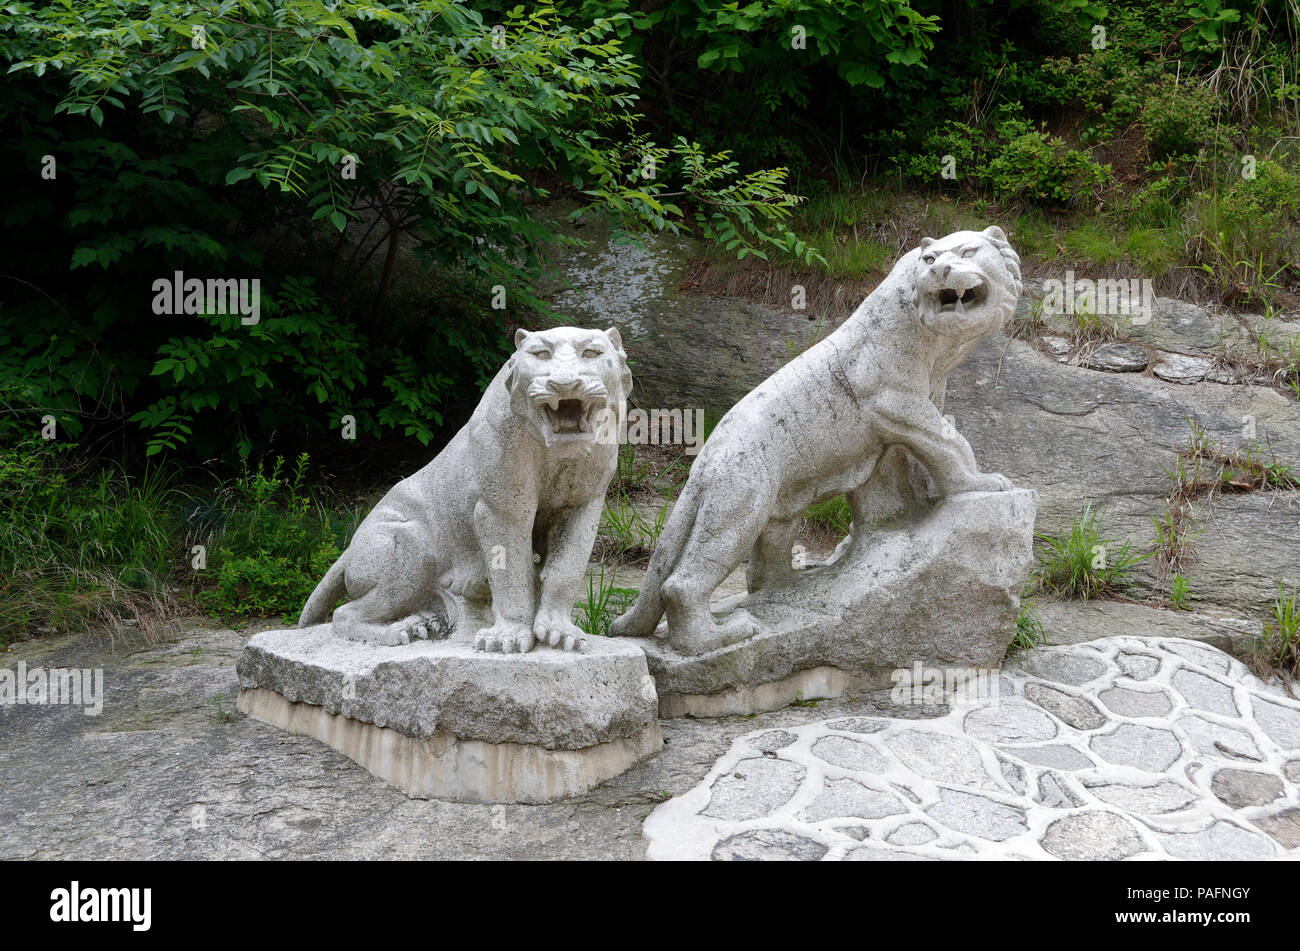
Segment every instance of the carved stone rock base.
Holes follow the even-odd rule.
[[[629,638],[644,649],[660,695],[660,716],[725,716],[774,710],[800,700],[830,698],[889,686],[897,670],[913,671],[919,662],[925,671],[953,672],[998,669],[1016,630],[1020,593],[1031,567],[1036,495],[1032,490],[965,493],[941,501],[917,520],[876,529],[832,564],[800,570],[782,583],[716,605],[715,616],[741,605],[760,623],[758,635],[705,654],[690,656],[675,653],[665,639]]]

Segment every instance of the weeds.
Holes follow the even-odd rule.
[[[1180,569],[1189,561],[1195,560],[1196,554],[1188,539],[1196,532],[1191,530],[1190,503],[1197,500],[1210,500],[1220,493],[1285,490],[1300,488],[1300,469],[1280,461],[1270,448],[1253,441],[1243,449],[1227,451],[1212,442],[1211,438],[1194,419],[1189,419],[1190,434],[1188,446],[1177,455],[1173,467],[1165,467],[1164,472],[1173,484],[1165,514],[1151,517],[1156,536],[1155,553],[1160,576],[1169,580],[1169,602],[1177,610],[1188,610],[1189,591],[1186,579]]]
[[[1255,334],[1255,342],[1259,352],[1259,359],[1248,367],[1249,370],[1269,377],[1273,385],[1289,390],[1296,398],[1300,400],[1300,335],[1292,336],[1289,340],[1276,341],[1273,336],[1272,322],[1276,312],[1270,304],[1266,309],[1262,326]]]
[[[1016,633],[1008,648],[1007,657],[1026,650],[1036,650],[1038,646],[1046,643],[1046,632],[1034,609],[1032,602],[1026,592],[1021,599],[1021,605],[1016,624]]]
[[[619,488],[625,491],[630,487],[640,485],[646,477],[649,471],[649,463],[638,463],[633,448],[628,445],[619,446],[615,476]]]
[[[636,589],[614,587],[615,573],[611,572],[607,581],[605,569],[602,564],[598,576],[588,575],[588,596],[574,605],[574,621],[583,631],[592,636],[606,636],[611,622],[628,609],[639,593]]]
[[[1252,655],[1252,665],[1263,678],[1278,673],[1292,681],[1300,677],[1300,598],[1294,593],[1287,593],[1284,580],[1278,581],[1278,594],[1272,608],[1272,615],[1265,620],[1262,633],[1255,645]]]
[[[1286,264],[1274,269],[1266,265],[1263,251],[1252,257],[1236,256],[1228,249],[1224,234],[1220,232],[1217,236],[1202,235],[1207,251],[1206,260],[1191,266],[1207,275],[1226,303],[1239,306],[1255,302],[1266,302],[1270,294],[1280,287],[1277,278],[1287,270]]]
[[[1125,324],[1124,317],[1097,313],[1097,303],[1090,294],[1084,294],[1081,298],[1075,299],[1068,333],[1076,347],[1087,345],[1099,345],[1115,341],[1121,337]]]
[[[653,522],[647,521],[625,492],[619,492],[612,502],[607,502],[602,512],[600,533],[605,538],[614,558],[620,562],[645,556],[652,550],[664,528],[671,503],[666,500],[660,507]]]
[[[224,724],[229,724],[235,722],[237,715],[235,710],[225,708],[223,695],[219,693],[211,700],[215,707],[215,718],[217,723]]]
[[[1300,468],[1281,462],[1267,443],[1262,446],[1253,439],[1245,449],[1226,451],[1220,446],[1211,445],[1210,437],[1192,420],[1188,420],[1192,431],[1188,447],[1181,452],[1173,470],[1166,468],[1165,473],[1176,483],[1170,504],[1185,502],[1199,498],[1210,498],[1221,492],[1237,493],[1261,490],[1284,490],[1300,488]]]
[[[1102,536],[1096,522],[1097,516],[1091,505],[1086,505],[1080,518],[1073,523],[1069,532],[1063,536],[1037,535],[1041,544],[1038,586],[1042,590],[1069,598],[1079,598],[1083,600],[1120,591],[1130,586],[1129,574],[1134,566],[1152,553],[1137,555],[1127,540],[1120,545]]]
[[[1188,599],[1190,594],[1187,582],[1183,575],[1175,573],[1172,578],[1170,596],[1170,603],[1174,610],[1184,611],[1189,610]]]
[[[1017,339],[1030,340],[1041,334],[1045,329],[1046,325],[1044,317],[1044,302],[1042,298],[1036,298],[1031,303],[1028,315],[1023,319],[1019,320],[1013,319],[1007,326],[1008,335]]]
[[[1151,517],[1156,536],[1155,554],[1158,574],[1162,579],[1172,577],[1171,584],[1175,585],[1183,579],[1179,569],[1187,562],[1194,561],[1197,555],[1189,540],[1193,534],[1199,534],[1200,530],[1193,531],[1190,526],[1190,516],[1186,499],[1171,499],[1163,515]]]

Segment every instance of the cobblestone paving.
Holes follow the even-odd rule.
[[[644,826],[651,859],[935,860],[969,858],[1036,859],[1259,859],[1300,850],[1300,703],[1250,674],[1240,663],[1216,648],[1184,639],[1118,637],[1030,653],[1006,669],[984,696],[957,697],[944,717],[920,721],[865,717],[842,718],[740,736],[699,785],[655,809]]]

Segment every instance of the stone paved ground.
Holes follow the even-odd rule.
[[[235,660],[251,632],[194,628],[167,645],[110,648],[81,638],[50,638],[14,645],[0,665],[104,667],[107,690],[103,715],[94,718],[67,707],[0,707],[0,859],[127,858],[644,858],[647,848],[641,824],[661,804],[649,826],[651,856],[685,847],[683,833],[704,823],[711,830],[704,856],[730,835],[767,825],[772,838],[734,842],[736,854],[776,850],[814,857],[857,849],[860,856],[906,850],[960,857],[962,841],[978,855],[1001,849],[1037,856],[1141,845],[1170,854],[1272,855],[1295,838],[1300,766],[1299,706],[1257,684],[1217,651],[1182,659],[1169,640],[1125,649],[1125,664],[1163,663],[1146,679],[1116,679],[1113,670],[1086,684],[1043,651],[1034,677],[1009,671],[1000,714],[961,719],[943,706],[893,703],[888,691],[745,718],[664,721],[665,751],[580,799],[544,806],[488,806],[411,800],[324,745],[234,714]],[[1089,757],[1087,770],[1031,762],[1034,757]],[[734,779],[740,760],[761,762],[753,782]],[[833,830],[850,826],[883,831],[860,842]],[[1085,645],[1075,663],[1118,664]],[[919,804],[879,781],[880,775],[914,788]],[[1158,755],[1182,757],[1159,774],[1148,771]],[[1173,713],[1150,717],[1158,691],[1167,698]],[[1174,813],[1158,813],[1181,795],[1196,801]],[[814,794],[810,780],[823,773],[837,782]],[[1160,834],[1183,822],[1194,834],[1184,839]],[[1050,799],[1072,795],[1085,800],[1079,810]],[[767,808],[772,819],[725,818]],[[718,785],[717,816],[701,817]],[[1024,693],[1030,683],[1041,686],[1037,704]],[[1177,768],[1194,761],[1204,766],[1191,776]],[[1042,845],[1018,827],[1044,832]],[[799,781],[802,792],[779,798]],[[1054,828],[1048,817],[1072,820]]]
[[[495,806],[412,800],[325,745],[244,717],[233,710],[237,688],[235,660],[254,627],[240,632],[194,627],[165,645],[110,648],[78,637],[48,638],[15,644],[11,653],[0,654],[0,667],[104,667],[107,694],[102,715],[93,718],[66,707],[0,706],[0,859],[234,859],[257,858],[340,859],[642,859],[646,852],[640,826],[655,805],[696,785],[737,736],[758,727],[790,729],[831,716],[934,716],[944,708],[891,707],[887,693],[745,718],[663,721],[664,752],[582,797],[546,806]]]
[[[1216,648],[1186,639],[1115,637],[1031,653],[1003,672],[993,700],[986,696],[956,700],[946,716],[917,723],[870,717],[830,719],[793,729],[757,730],[738,738],[700,785],[656,809],[645,825],[651,859],[941,859],[958,857],[1024,859],[1259,859],[1300,849],[1300,703],[1254,677],[1241,664]]]

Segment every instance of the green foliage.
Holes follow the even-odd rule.
[[[836,3],[819,3],[814,0],[782,0],[776,3],[725,4],[710,0],[675,0],[664,9],[646,15],[641,24],[666,29],[700,51],[695,62],[700,69],[770,77],[756,86],[757,99],[771,112],[786,104],[805,104],[811,91],[806,68],[789,69],[790,56],[802,52],[811,66],[829,65],[849,87],[881,88],[890,74],[921,64],[925,54],[933,45],[931,35],[938,27],[937,18],[916,12],[907,0],[842,0]],[[807,49],[795,49],[798,26],[805,30]]]
[[[199,594],[199,603],[215,612],[246,616],[285,613],[292,619],[345,544],[361,518],[357,511],[331,512],[313,498],[306,488],[307,458],[300,457],[291,476],[282,475],[283,459],[244,474],[214,496],[180,487],[174,471],[152,468],[137,477],[116,466],[95,465],[75,458],[70,445],[30,440],[0,449],[0,492],[7,502],[7,518],[0,526],[0,643],[43,630],[101,630],[118,633],[123,619],[135,621],[146,634],[179,609],[184,589],[216,579]],[[191,570],[191,547],[197,543],[208,548],[207,571]]]
[[[1220,127],[1218,114],[1221,108],[1211,88],[1194,82],[1179,83],[1175,77],[1165,74],[1153,89],[1149,89],[1146,100],[1139,114],[1139,120],[1144,128],[1152,157],[1157,159],[1193,155],[1200,149],[1215,151],[1226,148],[1233,130],[1229,127]]]
[[[726,149],[707,156],[698,144],[679,137],[671,148],[661,148],[641,139],[634,140],[633,147],[620,154],[607,154],[594,159],[589,170],[594,179],[584,191],[594,202],[574,211],[575,218],[599,207],[618,217],[625,231],[621,242],[632,241],[629,232],[647,221],[656,228],[680,234],[684,208],[663,198],[688,195],[696,206],[691,217],[699,234],[742,260],[750,255],[767,260],[763,244],[806,265],[824,261],[815,249],[798,238],[788,227],[788,221],[799,198],[784,191],[786,168],[740,173],[739,164]],[[679,169],[684,183],[682,190],[670,193],[658,176],[660,168]]]
[[[852,512],[845,496],[840,495],[809,507],[804,514],[804,521],[810,526],[832,532],[845,537],[849,532],[852,520]]]
[[[1265,158],[1256,163],[1254,179],[1238,177],[1225,189],[1204,191],[1197,196],[1195,221],[1202,250],[1198,263],[1230,300],[1267,301],[1278,284],[1280,274],[1300,259],[1300,172]]]
[[[1140,555],[1133,552],[1129,541],[1119,544],[1103,537],[1096,521],[1096,513],[1089,504],[1064,536],[1038,535],[1039,549],[1038,585],[1041,590],[1070,598],[1088,599],[1128,588],[1131,569],[1151,553]]]
[[[0,447],[0,497],[5,498],[5,517],[0,522],[0,643],[43,629],[118,628],[118,619],[145,616],[162,609],[167,601],[166,580],[179,563],[184,532],[175,509],[187,498],[175,485],[175,474],[154,468],[136,477],[115,466],[95,467],[75,457],[69,445],[28,439]]]
[[[1199,50],[1214,52],[1220,45],[1224,35],[1231,24],[1239,23],[1242,13],[1233,7],[1231,0],[1186,0],[1187,14],[1193,21],[1192,28],[1184,32],[1179,39],[1184,50],[1189,52]]]
[[[358,434],[378,435],[383,429],[395,429],[428,445],[443,419],[435,408],[447,402],[456,382],[451,365],[435,373],[436,355],[430,354],[419,360],[405,348],[374,344],[354,326],[338,320],[310,281],[290,278],[283,281],[279,297],[262,300],[262,320],[246,327],[238,314],[205,314],[200,319],[211,327],[211,336],[173,338],[161,346],[152,373],[165,395],[130,418],[152,434],[146,454],[175,449],[189,440],[196,417],[220,417],[223,422],[202,427],[207,436],[199,448],[206,455],[218,454],[221,445],[233,444],[240,458],[250,456],[255,445],[268,443],[276,430],[306,433],[338,432],[343,415],[355,417]],[[387,367],[378,399],[366,385],[368,364]]]
[[[575,604],[573,613],[575,622],[586,634],[594,636],[606,636],[612,621],[626,611],[636,599],[639,590],[614,586],[615,577],[613,571],[607,579],[603,564],[596,575],[588,575],[588,596]]]
[[[814,262],[818,255],[784,225],[797,198],[784,190],[784,169],[743,169],[722,150],[708,152],[684,136],[665,149],[631,131],[637,122],[637,68],[618,35],[631,29],[624,14],[564,23],[549,6],[503,14],[506,41],[498,47],[480,12],[458,3],[232,0],[215,8],[150,0],[94,0],[80,5],[11,2],[0,25],[0,57],[9,64],[0,110],[10,134],[0,146],[0,167],[9,181],[28,183],[5,208],[7,276],[0,284],[0,397],[25,418],[52,412],[73,436],[88,422],[119,434],[121,418],[132,417],[147,430],[148,451],[249,452],[284,434],[319,432],[342,406],[354,411],[363,433],[389,428],[428,443],[449,406],[471,402],[504,356],[505,322],[530,323],[551,313],[530,291],[544,245],[560,234],[530,212],[555,184],[586,196],[589,211],[612,214],[624,230],[696,230],[742,257],[775,252]],[[261,331],[211,317],[157,316],[150,307],[153,281],[178,271],[205,278],[259,278],[283,309]],[[413,256],[441,275],[454,306],[406,308],[389,299],[396,262]],[[498,283],[510,289],[510,314],[490,311],[484,291]],[[317,292],[289,275],[328,276],[332,287]],[[660,160],[653,179],[640,173],[650,155]],[[234,446],[220,420],[235,415]],[[40,178],[48,156],[56,163],[54,178]],[[300,357],[306,376],[284,380]]]
[[[360,520],[359,512],[332,515],[306,488],[308,457],[303,453],[296,462],[292,475],[283,474],[284,460],[278,456],[268,469],[260,463],[256,470],[245,470],[223,498],[224,522],[209,554],[209,567],[216,575],[215,586],[200,593],[200,601],[216,615],[259,616],[282,614],[292,624],[317,583],[340,554]]]
[[[927,184],[939,184],[947,156],[951,156],[957,184],[987,189],[1001,198],[1022,200],[1039,205],[1061,207],[1082,203],[1111,181],[1111,167],[1098,164],[1086,152],[1069,148],[1061,138],[1050,136],[1026,120],[1012,115],[996,123],[990,130],[952,119],[926,137],[919,153],[899,156],[894,163],[904,174]]]
[[[561,14],[581,22],[604,16],[617,17],[626,11],[631,17],[619,25],[619,35],[629,41],[627,46],[654,62],[660,44],[671,37],[682,49],[671,61],[714,75],[742,75],[748,82],[745,89],[770,113],[789,105],[806,105],[816,75],[827,71],[851,87],[882,88],[889,78],[923,65],[926,52],[933,47],[933,35],[939,28],[939,17],[919,12],[909,0],[779,0],[773,3],[741,3],[716,0],[675,0],[641,9],[624,0],[586,0],[555,5]],[[496,10],[508,7],[508,2],[485,5]]]
[[[997,135],[1005,141],[988,165],[987,181],[995,194],[1007,198],[1021,198],[1033,203],[1061,207],[1086,201],[1111,180],[1111,166],[1098,165],[1086,152],[1068,148],[1061,138],[1049,136],[1025,123],[1010,120],[998,129]]]
[[[261,617],[283,614],[287,623],[295,623],[298,615],[317,583],[340,553],[331,543],[323,544],[307,563],[300,563],[283,556],[258,555],[238,558],[223,558],[218,571],[216,587],[205,593],[201,601],[219,615],[223,613]]]

